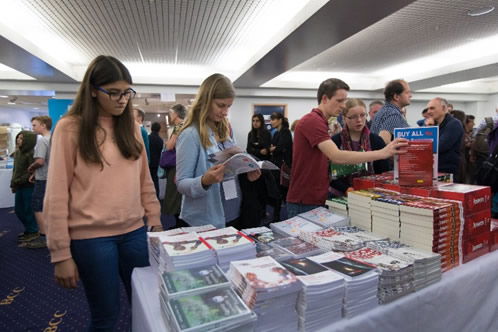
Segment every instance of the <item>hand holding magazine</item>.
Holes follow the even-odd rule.
[[[257,169],[280,170],[277,166],[272,163],[268,161],[257,161],[254,157],[249,154],[244,152],[241,148],[237,146],[232,147],[224,150],[211,156],[210,155],[210,160],[216,164],[223,164],[225,167],[225,175],[236,175],[249,172]]]

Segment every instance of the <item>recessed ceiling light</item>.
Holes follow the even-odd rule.
[[[471,10],[468,11],[467,14],[468,15],[472,17],[475,17],[484,15],[492,12],[495,8],[494,6],[486,6],[488,7],[484,7]]]
[[[4,95],[0,95],[0,98],[9,98],[9,96]]]

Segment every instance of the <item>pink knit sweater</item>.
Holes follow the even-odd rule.
[[[148,218],[148,226],[160,225],[160,207],[150,175],[145,149],[138,160],[129,160],[124,158],[113,140],[114,136],[111,117],[99,117],[99,123],[106,132],[106,139],[100,147],[105,160],[103,171],[100,165],[86,163],[78,152],[77,133],[77,118],[65,117],[58,122],[52,138],[48,176],[44,204],[44,215],[47,226],[47,240],[52,262],[58,262],[71,258],[70,243],[72,239],[86,239],[124,234],[136,230],[144,225],[143,219],[144,213]],[[136,136],[141,140],[140,130],[137,125]],[[103,135],[98,136],[103,139]]]

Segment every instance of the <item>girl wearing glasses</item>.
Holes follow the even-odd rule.
[[[113,330],[118,320],[120,298],[119,291],[120,277],[123,282],[129,299],[131,295],[131,273],[134,267],[149,266],[144,219],[147,215],[148,226],[154,226],[155,230],[162,230],[160,220],[160,208],[148,167],[144,146],[139,127],[134,123],[130,99],[136,94],[131,87],[132,79],[126,67],[118,60],[109,56],[97,56],[88,67],[74,102],[69,111],[57,124],[52,137],[51,154],[44,207],[45,218],[49,221],[47,235],[49,248],[57,282],[63,287],[74,289],[81,278],[89,304],[91,315],[91,330]]]
[[[343,112],[344,126],[341,132],[333,136],[332,139],[337,146],[342,150],[357,151],[369,151],[380,150],[386,146],[381,137],[375,134],[371,133],[366,124],[367,113],[365,103],[359,99],[348,99]],[[348,188],[352,186],[352,179],[357,176],[361,176],[375,173],[378,174],[389,170],[388,159],[354,165],[343,165],[331,164],[332,181],[331,184],[333,195],[338,197],[345,196]]]
[[[230,80],[222,74],[213,74],[203,81],[176,143],[176,178],[178,191],[183,195],[180,218],[192,226],[198,226],[209,224],[221,229],[227,224],[237,227],[239,223],[241,200],[241,193],[237,176],[224,178],[224,165],[220,164],[214,165],[211,158],[214,154],[231,147],[235,144],[227,116],[235,96],[235,91]],[[258,179],[261,173],[258,169],[245,175],[250,182]]]

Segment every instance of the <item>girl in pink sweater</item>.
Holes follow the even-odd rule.
[[[109,56],[100,56],[93,60],[86,72],[74,102],[69,111],[57,124],[52,137],[51,154],[44,205],[44,213],[48,228],[47,237],[56,279],[61,286],[74,289],[81,278],[89,304],[92,318],[90,330],[112,330],[117,321],[119,310],[119,283],[123,280],[129,299],[131,295],[131,274],[134,267],[149,266],[144,215],[148,217],[148,226],[153,226],[155,230],[162,230],[160,219],[160,208],[150,174],[145,150],[139,127],[134,123],[131,106],[135,91],[131,88],[132,80],[128,70],[119,60]]]

